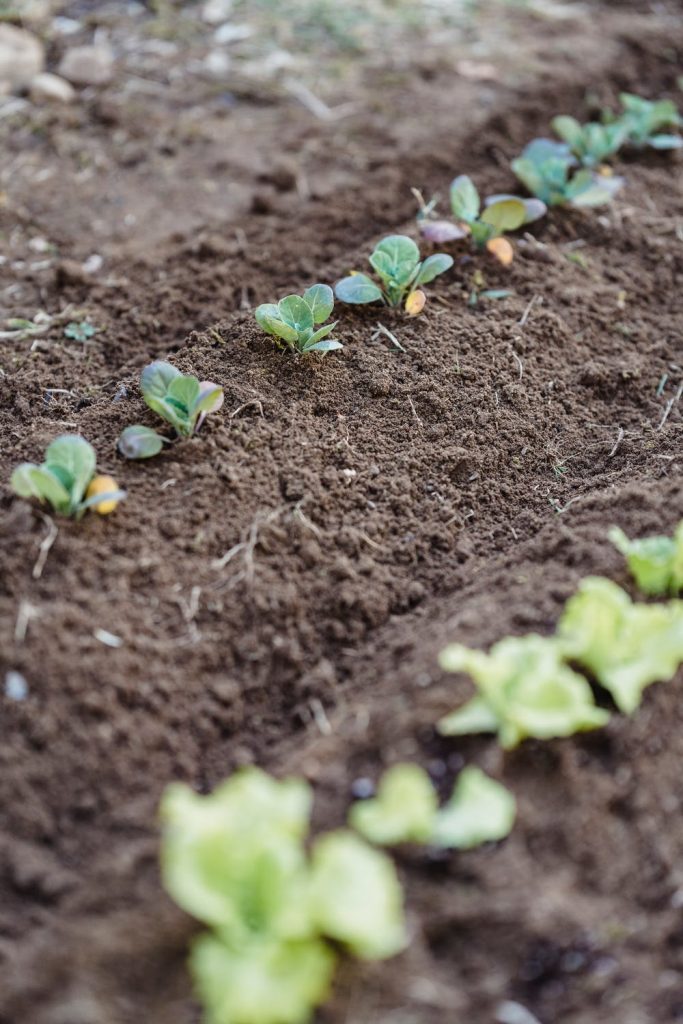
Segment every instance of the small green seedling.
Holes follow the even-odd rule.
[[[579,161],[583,167],[592,168],[598,167],[618,152],[626,140],[628,133],[628,127],[621,119],[609,124],[603,124],[596,122],[590,122],[583,125],[573,117],[561,114],[553,119],[552,126],[557,135],[570,147],[571,152]]]
[[[626,559],[629,569],[641,591],[650,596],[676,595],[683,590],[683,521],[680,522],[672,538],[665,536],[654,536],[631,541],[622,530],[615,526],[608,531],[608,537]]]
[[[97,333],[97,328],[86,321],[77,322],[72,320],[65,327],[63,332],[65,337],[85,344]]]
[[[339,281],[335,287],[335,294],[341,301],[352,304],[365,304],[380,301],[393,308],[403,305],[408,315],[417,315],[424,306],[426,297],[420,286],[428,283],[453,266],[452,256],[442,253],[436,253],[422,261],[418,247],[412,239],[403,235],[393,235],[385,238],[377,245],[369,260],[381,283],[377,284],[370,276],[355,272]]]
[[[489,841],[498,841],[509,834],[515,818],[515,800],[505,788],[475,767],[465,768],[459,775],[450,800],[440,810],[436,792],[428,775],[420,766],[408,763],[395,765],[382,776],[376,798],[358,802],[351,808],[348,822],[370,841],[379,845],[393,845],[401,843],[423,843],[438,847],[467,849]]]
[[[178,437],[188,438],[199,430],[206,416],[220,408],[224,400],[223,388],[212,382],[200,382],[196,376],[183,374],[168,362],[157,361],[145,367],[141,375],[141,389],[147,405],[174,428]],[[119,438],[118,447],[121,454],[130,459],[145,459],[157,454],[169,440],[150,428],[138,424],[125,429]]]
[[[198,995],[205,1007],[208,1024],[304,1024],[329,991],[339,946],[364,959],[381,959],[398,953],[406,943],[401,887],[391,860],[345,829],[321,835],[308,850],[312,792],[305,781],[294,778],[278,782],[256,768],[241,770],[207,796],[200,796],[181,783],[169,786],[160,805],[164,828],[161,853],[162,875],[166,888],[180,906],[212,929],[193,941],[189,963]]]
[[[567,603],[558,628],[558,639],[565,658],[575,661],[594,675],[598,682],[608,690],[621,711],[630,714],[639,706],[644,689],[653,682],[670,680],[683,660],[683,601],[649,605],[632,603],[627,593],[611,580],[589,576],[581,582],[579,590]]]
[[[300,296],[295,294],[286,296],[276,304],[261,304],[255,311],[255,317],[260,326],[276,339],[276,345],[304,354],[315,352],[322,355],[343,348],[341,343],[328,337],[337,325],[338,321],[322,326],[332,313],[334,305],[333,291],[328,285],[315,284]]]
[[[42,504],[48,503],[58,515],[80,519],[89,508],[101,514],[109,514],[127,494],[119,488],[112,476],[96,475],[96,455],[91,445],[79,435],[61,435],[46,448],[44,464],[23,463],[15,469],[11,478],[11,485],[16,494],[23,498],[36,499]]]
[[[544,202],[536,198],[527,199],[507,194],[492,195],[486,198],[483,205],[479,193],[468,175],[461,175],[453,180],[450,187],[450,202],[455,221],[429,219],[434,203],[423,205],[418,215],[421,233],[428,241],[439,244],[467,237],[471,238],[477,248],[486,248],[506,266],[512,261],[513,251],[509,243],[500,244],[503,235],[534,222],[546,214],[547,208]]]
[[[680,135],[668,133],[661,130],[673,127],[683,127],[683,118],[679,114],[675,104],[672,100],[650,101],[633,94],[623,93],[619,97],[625,112],[615,122],[624,124],[627,134],[627,142],[637,148],[651,147],[660,150],[677,149],[683,147],[683,139]]]
[[[447,672],[469,672],[477,686],[479,693],[462,707],[442,718],[437,727],[441,734],[449,736],[474,733],[497,732],[502,746],[510,750],[526,737],[545,739],[571,735],[576,732],[596,728],[606,724],[609,714],[595,706],[591,690],[586,680],[563,663],[561,649],[554,640],[532,634],[524,637],[509,637],[495,644],[488,654],[454,643],[440,653],[439,662]]]
[[[568,205],[579,207],[596,207],[610,202],[623,185],[623,178],[597,174],[587,167],[572,173],[576,160],[567,144],[541,138],[534,140],[526,146],[521,156],[512,161],[512,169],[517,177],[531,193],[549,206]]]

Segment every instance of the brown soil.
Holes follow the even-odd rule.
[[[315,784],[317,824],[340,824],[355,781],[400,758],[416,758],[446,787],[464,761],[477,762],[509,785],[519,801],[519,821],[506,843],[462,855],[401,857],[413,939],[402,958],[379,965],[346,964],[321,1019],[331,1024],[489,1022],[506,998],[527,1006],[543,1024],[645,1024],[683,1019],[683,804],[680,676],[651,690],[633,719],[618,716],[599,734],[524,747],[505,756],[487,739],[438,741],[432,724],[467,692],[467,683],[439,672],[434,657],[448,639],[484,646],[509,633],[552,630],[563,601],[583,574],[602,573],[629,587],[620,558],[604,538],[613,521],[631,533],[670,530],[682,514],[680,402],[683,356],[681,160],[667,155],[642,156],[619,167],[629,183],[615,207],[598,214],[555,212],[523,239],[509,271],[458,250],[455,271],[433,285],[426,314],[412,322],[376,309],[341,312],[342,353],[313,363],[276,352],[246,307],[362,265],[372,243],[387,230],[412,230],[410,185],[443,191],[453,173],[466,170],[489,192],[514,186],[506,162],[558,112],[588,113],[585,91],[612,102],[622,87],[650,96],[674,95],[683,39],[675,8],[644,14],[614,4],[591,8],[591,21],[541,21],[519,13],[507,26],[521,51],[493,83],[464,78],[443,55],[353,84],[366,107],[342,121],[322,124],[291,100],[242,98],[227,116],[201,94],[202,130],[188,142],[176,98],[153,104],[153,136],[139,109],[99,95],[66,112],[45,114],[38,130],[17,115],[7,148],[24,175],[7,183],[6,236],[13,260],[1,266],[9,315],[84,307],[101,330],[87,347],[63,339],[59,328],[36,343],[0,340],[0,451],[3,481],[17,461],[36,458],[55,433],[78,429],[96,445],[101,465],[129,488],[129,498],[111,518],[62,523],[39,579],[31,575],[48,528],[42,516],[2,487],[0,672],[19,670],[30,685],[25,702],[2,699],[0,955],[4,957],[1,1024],[189,1024],[197,1018],[182,960],[193,925],[171,905],[157,881],[156,805],[165,783],[181,778],[206,791],[242,763],[306,775]],[[146,464],[125,464],[114,454],[117,435],[128,422],[153,422],[140,399],[136,376],[150,357],[162,356],[226,387],[226,407],[199,435]],[[513,297],[467,306],[474,270]],[[75,194],[67,175],[86,150],[100,170]],[[28,245],[35,235],[46,235],[59,249],[44,267]],[[80,265],[94,250],[104,255],[104,270],[93,280]],[[30,175],[45,164],[59,173],[38,191]],[[122,208],[139,217],[130,238],[120,228]],[[395,333],[405,352],[375,331],[378,320]],[[121,638],[117,649],[101,643],[99,629]],[[219,222],[211,210],[230,185]],[[246,145],[225,147],[249,125]]]

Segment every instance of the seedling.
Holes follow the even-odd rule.
[[[168,787],[160,809],[165,826],[162,847],[162,873],[166,887],[178,904],[212,929],[193,942],[189,963],[198,995],[206,1007],[208,1024],[303,1024],[328,993],[336,959],[335,942],[361,958],[380,959],[397,953],[406,943],[401,890],[392,861],[347,830],[323,834],[306,852],[312,796],[309,786],[300,778],[277,782],[256,768],[242,769],[208,796],[199,796],[181,783]]]
[[[261,304],[255,311],[255,317],[260,326],[276,339],[276,345],[304,354],[314,352],[323,355],[330,351],[337,350],[343,347],[341,343],[328,337],[337,325],[338,321],[322,326],[332,313],[334,305],[333,291],[328,285],[316,284],[304,292],[303,296],[288,295],[276,304]]]
[[[440,733],[448,736],[497,731],[502,746],[507,749],[513,748],[525,737],[547,738],[565,736],[604,725],[610,716],[595,705],[590,687],[585,679],[562,662],[562,651],[555,641],[534,634],[523,637],[506,638],[493,646],[488,654],[456,644],[448,646],[440,653],[439,662],[446,671],[470,673],[480,692],[462,707],[441,719],[437,727]]]
[[[450,187],[450,204],[456,222],[429,219],[433,209],[433,202],[422,206],[418,216],[421,232],[427,240],[438,244],[470,236],[477,248],[487,248],[503,265],[509,265],[513,257],[512,247],[508,241],[502,238],[504,234],[536,221],[547,212],[546,204],[537,198],[527,199],[507,194],[491,195],[485,199],[483,211],[480,195],[469,176],[461,175],[453,180]]]
[[[349,817],[349,823],[372,842],[383,846],[409,842],[424,843],[438,847],[467,849],[488,841],[495,841],[508,836],[515,818],[515,800],[505,788],[474,767],[465,768],[459,775],[451,797],[443,808],[439,809],[437,796],[429,776],[416,764],[398,764],[386,772],[381,781],[376,798],[356,803],[352,808]]]
[[[624,181],[621,177],[598,175],[587,167],[571,173],[577,164],[569,145],[542,138],[534,140],[526,146],[521,156],[512,161],[512,168],[516,176],[532,194],[550,206],[567,205],[578,207],[593,207],[603,205],[611,201],[622,186]]]
[[[168,362],[157,361],[145,367],[141,375],[141,389],[147,405],[174,428],[178,437],[190,437],[199,430],[206,416],[220,408],[224,400],[223,388],[212,382],[200,382],[196,376],[183,374]],[[119,451],[128,459],[145,459],[157,454],[168,440],[149,427],[134,425],[123,430],[118,443]]]
[[[617,152],[625,142],[628,134],[628,127],[622,119],[609,124],[601,124],[597,122],[581,124],[572,116],[560,115],[553,119],[552,126],[557,135],[570,147],[570,151],[584,167],[595,168],[602,164]]]
[[[380,285],[367,275],[355,272],[339,281],[334,288],[337,299],[352,304],[365,304],[380,301],[393,308],[403,305],[408,315],[418,315],[424,306],[426,297],[420,286],[428,283],[453,266],[452,256],[442,253],[433,254],[422,261],[418,247],[412,239],[401,234],[385,237],[377,246],[368,260],[380,279]]]
[[[619,97],[625,112],[617,119],[617,123],[622,123],[627,131],[627,140],[630,145],[639,148],[650,147],[661,150],[677,149],[683,147],[683,138],[679,135],[663,132],[662,129],[683,126],[683,121],[674,102],[670,100],[650,101],[633,94],[623,93]]]
[[[85,344],[97,333],[97,328],[86,321],[77,322],[72,320],[65,326],[63,334],[66,338],[78,341]]]
[[[80,519],[89,508],[102,515],[110,513],[127,494],[118,487],[113,477],[96,474],[96,457],[92,446],[83,438],[77,435],[61,435],[46,448],[44,464],[23,463],[14,470],[11,479],[11,485],[16,494],[27,499],[35,498],[42,504],[48,503],[58,515]]]
[[[654,536],[631,541],[619,527],[612,527],[608,532],[609,539],[626,558],[629,569],[641,591],[652,596],[674,595],[683,590],[683,521],[680,522],[672,538],[664,536]]]
[[[588,577],[581,582],[578,592],[567,603],[558,629],[559,639],[564,656],[577,662],[592,673],[611,694],[620,710],[631,714],[641,702],[643,690],[652,682],[670,680],[683,660],[683,602],[679,601],[653,605],[633,604],[627,593],[610,580],[597,577]]]

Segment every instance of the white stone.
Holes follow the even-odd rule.
[[[114,72],[114,56],[110,48],[105,45],[88,45],[70,48],[63,57],[58,69],[59,74],[75,85],[91,86],[108,84],[112,80]]]
[[[0,81],[7,81],[13,89],[21,88],[27,85],[35,76],[41,72],[44,64],[44,51],[41,43],[33,34],[9,24],[0,23]]]
[[[29,94],[32,101],[38,104],[47,102],[68,103],[72,102],[76,95],[74,88],[66,79],[51,73],[45,72],[36,76],[30,83]]]
[[[252,35],[252,30],[250,26],[245,24],[224,23],[214,33],[214,39],[217,44],[227,44],[244,40]]]
[[[213,25],[217,25],[226,20],[231,15],[233,4],[233,0],[206,0],[202,9],[202,19],[207,23]]]

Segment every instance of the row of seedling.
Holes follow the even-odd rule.
[[[199,796],[185,785],[173,784],[162,799],[162,871],[166,888],[179,905],[209,928],[191,946],[190,971],[209,1024],[302,1024],[329,994],[335,963],[340,951],[366,959],[382,959],[400,952],[408,942],[402,889],[392,860],[375,848],[415,843],[433,850],[466,849],[505,838],[513,826],[516,808],[513,794],[474,766],[459,773],[451,796],[442,806],[428,773],[415,763],[399,763],[387,770],[373,791],[350,807],[347,826],[309,840],[312,791],[303,779],[274,780],[256,768],[242,769],[208,796]],[[478,695],[437,724],[443,736],[495,732],[505,750],[530,737],[546,740],[605,725],[610,713],[596,704],[588,680],[571,666],[577,665],[608,690],[619,710],[632,714],[648,684],[671,678],[683,660],[683,600],[652,604],[635,603],[611,580],[594,577],[585,579],[565,607],[555,637],[509,637],[494,645],[488,654],[456,644],[444,648],[439,659],[444,670],[471,674]],[[683,521],[672,538],[658,536],[631,542],[615,527],[609,536],[624,554],[640,588],[651,597],[683,592]]]

